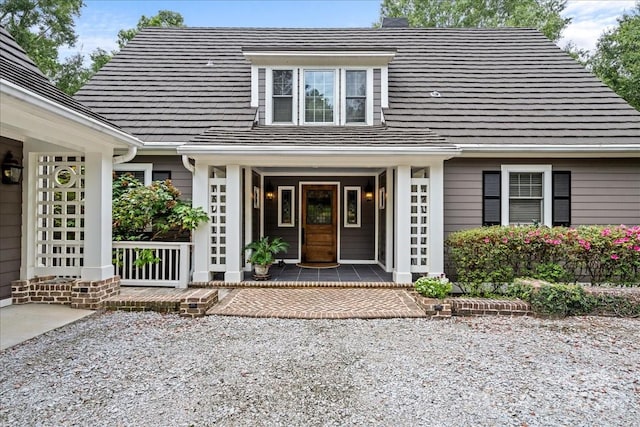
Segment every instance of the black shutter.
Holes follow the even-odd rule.
[[[500,198],[501,194],[501,173],[498,171],[483,171],[483,215],[482,222],[484,226],[501,225],[501,202]]]
[[[552,203],[553,217],[552,222],[553,226],[564,226],[569,227],[571,223],[571,172],[563,171],[554,171],[552,183],[553,191]]]

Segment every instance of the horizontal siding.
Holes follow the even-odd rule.
[[[482,170],[500,170],[501,164],[551,164],[554,170],[571,172],[572,209],[571,214],[573,226],[592,224],[620,224],[635,225],[640,224],[640,159],[467,159],[459,158],[445,162],[444,192],[445,196],[445,234],[482,225]]]
[[[22,198],[22,185],[12,185],[0,184],[0,299],[11,298],[11,282],[20,278],[21,253]],[[16,159],[22,159],[23,153],[22,142],[0,136],[0,160],[4,159],[6,152],[10,150]]]
[[[153,171],[171,171],[171,179],[173,184],[182,194],[181,199],[186,200],[192,200],[192,174],[183,166],[181,156],[175,155],[161,156],[138,155],[130,162],[135,163],[153,163]]]
[[[373,119],[374,125],[381,125],[381,70],[377,68],[373,70],[373,98]]]
[[[259,102],[258,117],[260,125],[265,125],[266,121],[266,77],[266,70],[263,68],[259,68],[259,91],[258,89],[259,96]]]

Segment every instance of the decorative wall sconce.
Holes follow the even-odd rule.
[[[369,202],[373,201],[374,194],[373,193],[373,188],[370,182],[368,182],[364,189],[365,200]]]
[[[17,159],[13,157],[12,151],[8,151],[5,156],[1,166],[2,176],[2,184],[19,184],[22,175],[23,167]]]
[[[275,190],[274,187],[270,181],[269,180],[265,187],[265,196],[267,200],[273,200],[275,196],[274,193]]]

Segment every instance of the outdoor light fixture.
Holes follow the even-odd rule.
[[[14,158],[12,152],[9,150],[6,154],[1,166],[2,174],[2,184],[19,184],[21,178],[23,167],[18,160]]]
[[[267,200],[273,200],[274,198],[274,187],[270,181],[266,184],[265,191],[265,195]]]
[[[364,189],[365,200],[369,202],[373,201],[373,196],[374,198],[373,192],[373,188],[370,182],[368,182]]]

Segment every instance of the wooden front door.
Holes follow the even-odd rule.
[[[302,190],[302,262],[337,262],[337,185],[303,185]]]

